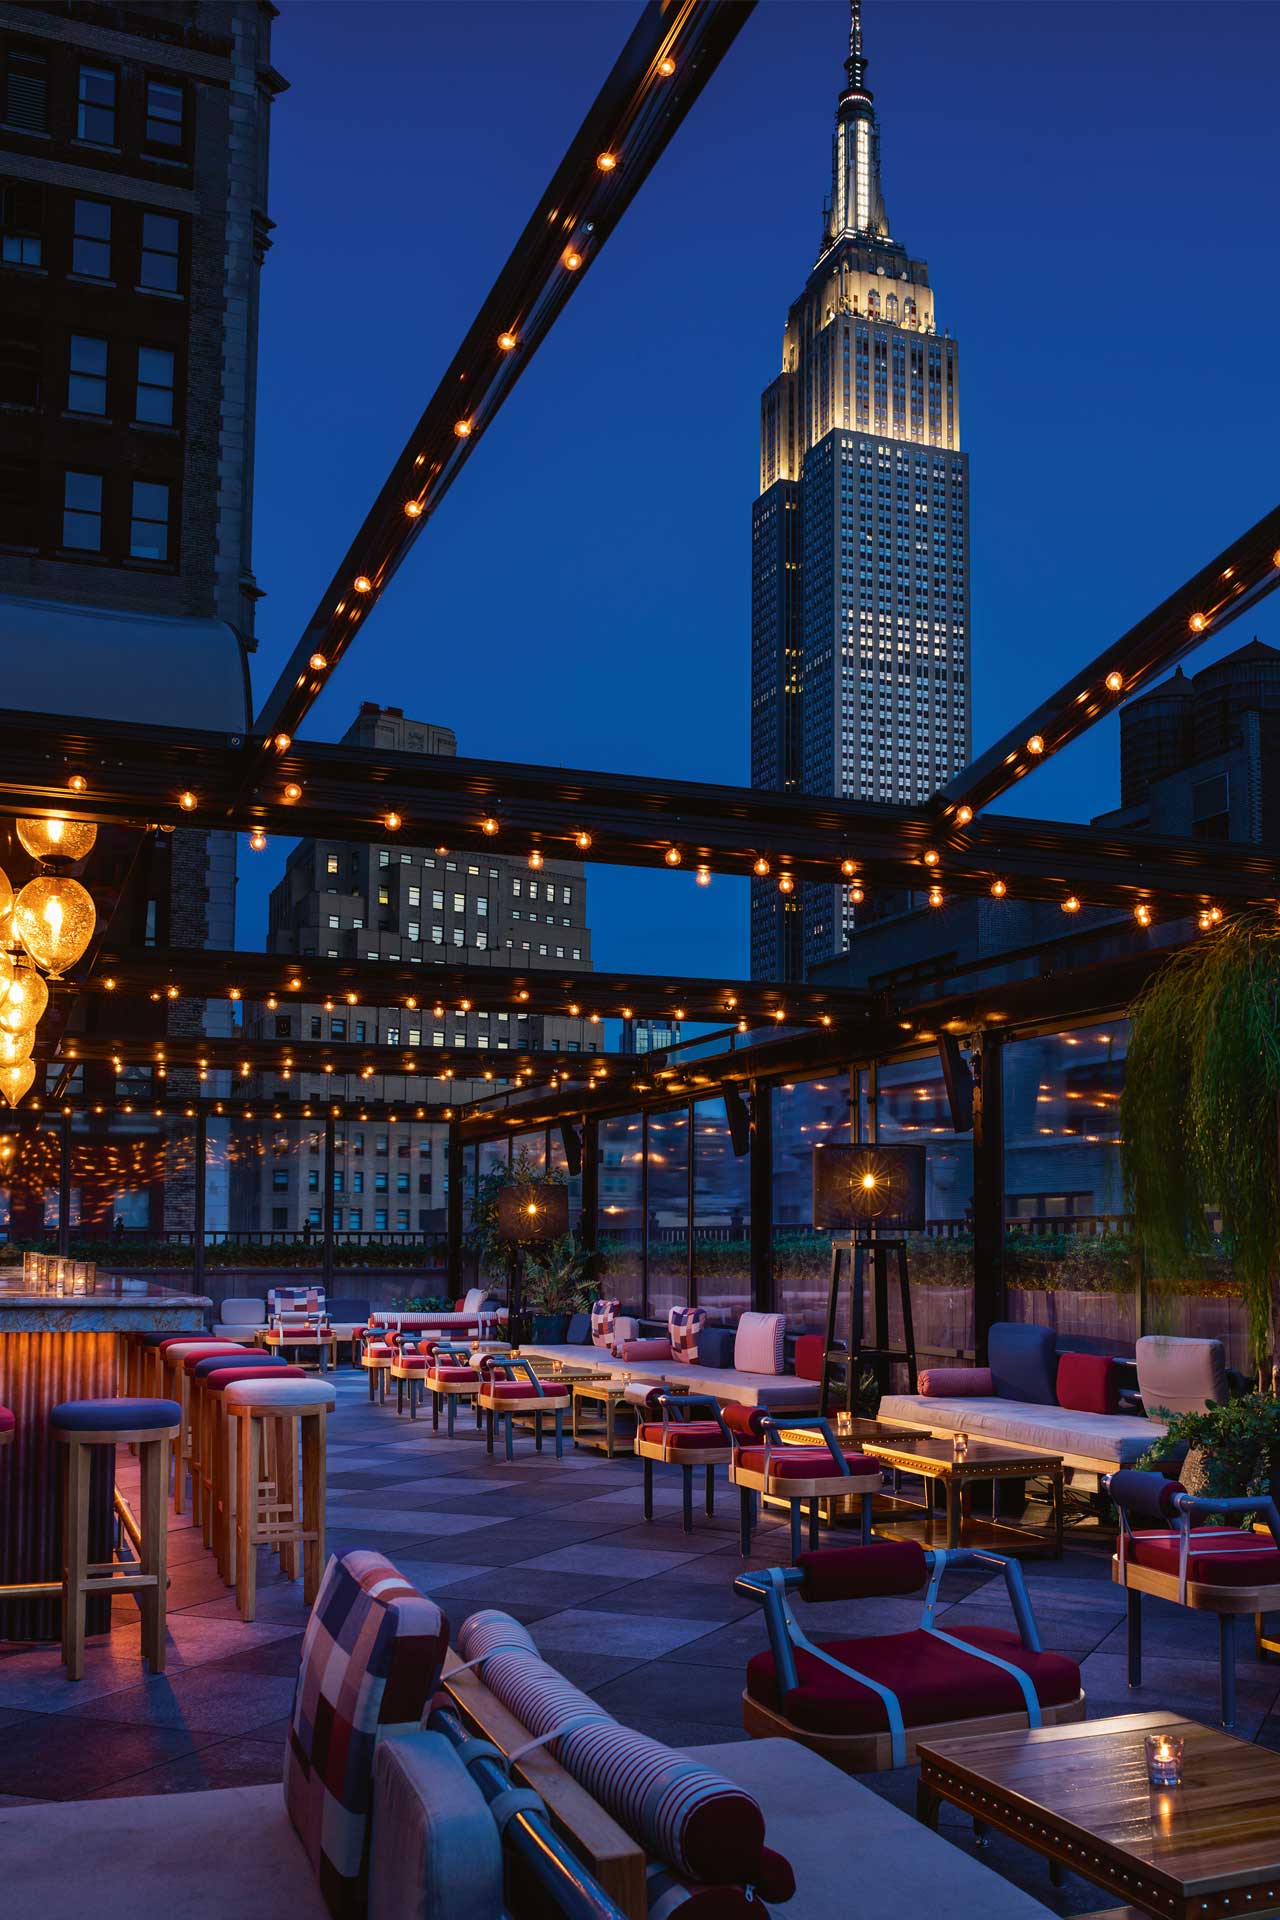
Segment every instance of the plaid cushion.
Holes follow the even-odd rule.
[[[329,1560],[304,1638],[285,1760],[284,1781],[287,1810],[310,1859],[329,1911],[341,1920],[364,1914],[375,1749],[380,1725],[417,1720],[438,1682],[448,1638],[448,1624],[438,1607],[412,1587],[383,1556],[366,1551]]]
[[[672,1308],[668,1315],[669,1337],[673,1358],[691,1364],[696,1363],[698,1356],[698,1337],[707,1320],[706,1310],[697,1308]]]
[[[590,1311],[592,1344],[602,1348],[611,1348],[614,1340],[615,1325],[620,1305],[620,1300],[597,1299],[593,1303]]]
[[[312,1287],[273,1287],[268,1289],[267,1302],[268,1316],[274,1316],[283,1313],[294,1313],[317,1317],[323,1312],[325,1305],[325,1293],[323,1289]]]

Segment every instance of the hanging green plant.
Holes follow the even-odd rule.
[[[1245,912],[1172,956],[1134,1002],[1121,1111],[1123,1164],[1136,1228],[1151,1273],[1161,1280],[1193,1278],[1215,1246],[1210,1215],[1221,1215],[1223,1249],[1230,1257],[1247,1306],[1251,1355],[1263,1370],[1275,1348],[1275,1281],[1280,1258],[1280,1192],[1277,1175],[1280,1080],[1280,922],[1273,913]]]

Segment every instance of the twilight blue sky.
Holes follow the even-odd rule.
[[[1280,421],[1275,332],[1280,303],[1274,116],[1280,10],[1250,1],[864,0],[864,35],[881,124],[884,191],[892,232],[930,265],[940,322],[961,340],[963,438],[972,462],[974,749],[978,749],[1273,504]],[[454,727],[464,754],[741,781],[748,777],[749,507],[756,487],[758,394],[777,369],[783,320],[815,257],[847,28],[845,0],[763,0],[307,722],[311,737],[336,739],[366,697]],[[274,107],[270,208],[278,230],[263,276],[255,561],[263,588],[254,690],[265,693],[632,25],[630,1],[283,0],[274,59],[292,86]],[[597,964],[709,974],[746,971],[746,885],[595,867],[589,895]],[[1114,719],[1021,787],[1018,809],[1080,819],[1118,802]],[[242,842],[239,945],[264,942],[266,890],[283,865],[282,843],[257,857]],[[1280,645],[1275,602],[1224,636],[1219,653],[1258,634]]]

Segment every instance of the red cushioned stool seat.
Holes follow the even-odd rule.
[[[364,1359],[391,1359],[395,1357],[395,1349],[387,1343],[381,1342],[373,1342],[366,1345],[364,1349]]]
[[[839,1468],[826,1447],[786,1446],[772,1449],[769,1462],[770,1477],[812,1479],[839,1476]],[[746,1472],[763,1473],[765,1463],[765,1449],[761,1446],[738,1449],[736,1465]],[[880,1463],[862,1454],[850,1454],[845,1457],[851,1476],[881,1475]]]
[[[0,1433],[10,1433],[15,1430],[16,1423],[15,1414],[9,1409],[0,1405]]]
[[[826,1642],[823,1650],[894,1692],[899,1701],[907,1728],[1026,1712],[1022,1692],[1014,1677],[987,1661],[972,1656],[920,1629],[904,1633]],[[861,1683],[834,1670],[800,1648],[795,1654],[799,1685],[779,1700],[772,1652],[757,1653],[747,1665],[747,1696],[806,1732],[848,1736],[888,1731],[889,1719],[883,1699]],[[1016,1633],[997,1628],[957,1629],[954,1637],[991,1652],[1029,1675],[1041,1707],[1066,1706],[1080,1697],[1079,1665],[1063,1654],[1027,1650]]]
[[[568,1386],[550,1383],[544,1384],[540,1396],[532,1385],[526,1383],[488,1380],[482,1387],[485,1394],[499,1400],[525,1400],[535,1404],[539,1398],[547,1400],[568,1399]]]
[[[402,1368],[425,1371],[430,1366],[430,1359],[428,1355],[415,1352],[402,1352],[397,1355],[394,1363]]]
[[[1187,1564],[1187,1578],[1190,1583],[1223,1586],[1249,1586],[1280,1583],[1280,1555],[1269,1536],[1232,1529],[1206,1527],[1193,1530]],[[1179,1535],[1161,1532],[1148,1534],[1134,1533],[1128,1544],[1127,1557],[1130,1563],[1178,1577],[1179,1570]]]
[[[432,1369],[431,1380],[443,1385],[476,1385],[479,1381],[479,1377],[474,1369],[465,1365],[445,1365],[437,1364]]]
[[[690,1450],[703,1451],[710,1447],[719,1446],[728,1452],[729,1444],[718,1424],[713,1421],[691,1421],[670,1424],[665,1429],[661,1423],[645,1423],[640,1427],[638,1436],[643,1442],[654,1444],[666,1442],[672,1451]]]

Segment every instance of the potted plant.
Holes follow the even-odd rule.
[[[1167,960],[1133,1005],[1121,1113],[1124,1168],[1137,1231],[1151,1272],[1163,1280],[1197,1277],[1215,1249],[1212,1215],[1221,1217],[1221,1247],[1229,1257],[1247,1307],[1251,1354],[1261,1384],[1270,1379],[1277,1330],[1276,1283],[1280,1257],[1280,1183],[1277,1172],[1280,1107],[1280,923],[1273,911],[1241,913]]]
[[[1147,1469],[1163,1466],[1185,1449],[1178,1476],[1189,1492],[1205,1496],[1280,1495],[1280,1400],[1255,1392],[1221,1404],[1209,1402],[1204,1410],[1168,1414],[1155,1407],[1149,1411],[1166,1421],[1167,1435],[1148,1450],[1139,1464]]]
[[[521,1248],[524,1261],[523,1311],[508,1333],[513,1341],[532,1338],[555,1344],[563,1339],[570,1314],[590,1304],[594,1292],[588,1276],[595,1259],[570,1232],[546,1246],[533,1241]],[[509,1169],[504,1165],[493,1166],[479,1179],[467,1244],[477,1257],[481,1275],[506,1278],[513,1245],[500,1239],[498,1227],[499,1196],[507,1185],[534,1190],[544,1184],[568,1185],[564,1170],[548,1170],[523,1147],[514,1153]],[[552,1331],[539,1331],[539,1324],[550,1327]]]
[[[526,1305],[532,1317],[531,1338],[537,1343],[556,1344],[565,1341],[570,1317],[589,1308],[596,1288],[591,1275],[592,1257],[571,1232],[530,1255],[527,1263],[524,1293]]]

